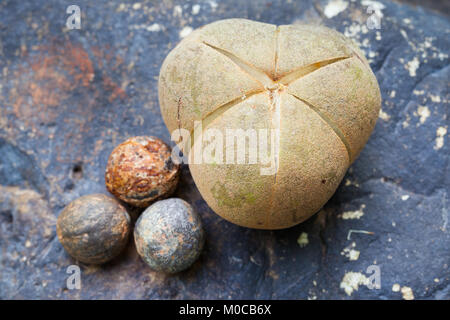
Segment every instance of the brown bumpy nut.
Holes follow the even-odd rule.
[[[88,264],[102,264],[116,257],[125,247],[129,238],[130,228],[130,218],[124,207],[114,199],[102,194],[94,194],[81,197],[75,200],[66,206],[58,217],[57,224],[57,235],[59,240],[67,252],[75,259]]]
[[[175,190],[179,180],[179,165],[172,162],[170,147],[158,138],[142,136],[137,136],[129,139],[122,143],[114,149],[109,158],[105,175],[105,181],[107,189],[114,195],[123,201],[137,207],[146,207],[153,201],[170,196]]]

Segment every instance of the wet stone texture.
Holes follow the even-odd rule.
[[[22,2],[7,0],[0,3],[0,217],[0,298],[55,298],[59,299],[126,298],[149,299],[189,298],[388,299],[448,299],[450,295],[450,271],[448,193],[450,183],[449,164],[449,18],[423,9],[386,1],[371,2],[382,15],[380,30],[367,28],[368,1],[251,1],[152,1],[127,4],[115,1],[77,1],[81,8],[81,30],[69,30],[65,27],[66,5],[57,0]],[[79,196],[94,193],[107,193],[103,178],[107,160],[114,147],[131,136],[154,135],[169,143],[170,136],[161,119],[156,91],[159,68],[165,56],[191,29],[216,20],[231,17],[241,17],[275,24],[318,23],[337,29],[358,43],[368,58],[379,82],[383,100],[380,116],[371,139],[350,169],[336,193],[320,212],[301,225],[286,230],[266,231],[246,229],[231,224],[215,215],[201,198],[186,167],[182,167],[179,185],[174,195],[188,201],[202,217],[206,235],[205,250],[191,268],[176,275],[167,275],[152,271],[138,255],[132,240],[118,258],[98,267],[81,264],[81,289],[69,290],[66,285],[68,267],[76,263],[57,240],[55,222],[63,207]],[[369,286],[374,270],[380,272],[380,289]],[[138,211],[129,213],[136,220]]]

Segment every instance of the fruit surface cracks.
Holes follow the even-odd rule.
[[[381,101],[377,81],[361,51],[340,33],[324,27],[300,25],[277,26],[240,19],[230,19],[216,22],[199,29],[186,38],[168,55],[161,69],[159,84],[159,95],[162,114],[170,132],[180,128],[194,131],[194,121],[201,121],[203,130],[214,128],[223,132],[227,129],[279,129],[271,157],[276,169],[274,175],[260,175],[261,164],[190,164],[190,169],[197,186],[205,199],[214,211],[226,219],[243,226],[266,229],[278,229],[288,227],[303,221],[319,210],[335,191],[349,166],[358,155],[369,137],[377,119]]]

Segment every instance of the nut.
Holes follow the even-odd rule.
[[[111,154],[108,160],[105,177],[106,186],[109,191],[121,200],[132,205],[139,207],[146,207],[155,200],[170,196],[175,191],[179,178],[179,165],[172,162],[170,147],[158,138],[142,136],[137,136],[129,139],[117,146]]]
[[[182,128],[191,133],[201,120],[203,132],[220,132],[222,137],[227,137],[229,130],[233,129],[238,142],[228,144],[229,140],[214,144],[213,161],[193,162],[192,154],[199,150],[211,150],[210,139],[195,138],[189,157],[189,168],[200,193],[212,209],[222,217],[238,225],[262,229],[278,229],[290,227],[304,221],[320,209],[334,193],[348,168],[363,148],[375,125],[379,113],[381,98],[377,81],[361,51],[340,33],[322,26],[288,25],[279,26],[242,19],[231,19],[214,22],[194,31],[180,42],[169,54],[162,65],[159,80],[159,97],[161,112],[170,133]],[[239,159],[258,159],[252,162],[239,163]],[[260,147],[265,142],[267,153]],[[244,150],[238,150],[240,144],[246,146]],[[194,159],[203,156],[195,154]]]
[[[171,198],[165,200],[159,201],[153,204],[145,210],[137,221],[134,232],[135,243],[138,253],[151,268],[156,271],[162,271],[168,273],[175,273],[186,269],[196,261],[200,254],[204,244],[204,233],[200,217],[188,203],[178,198]]]
[[[102,264],[116,257],[123,249],[127,243],[130,230],[130,218],[124,207],[119,204],[116,200],[102,194],[94,194],[81,197],[68,204],[62,211],[57,220],[57,235],[59,240],[67,252],[75,259],[88,264]]]

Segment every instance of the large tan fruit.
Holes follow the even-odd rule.
[[[248,160],[258,147],[249,142],[244,150],[246,163],[227,163],[226,152],[237,150],[238,142],[233,145],[223,142],[223,162],[192,163],[195,148],[211,146],[205,138],[193,139],[189,166],[196,185],[211,208],[222,217],[241,226],[264,229],[279,229],[289,227],[304,221],[320,209],[332,196],[348,168],[360,152],[371,134],[378,116],[381,100],[377,81],[361,51],[349,40],[336,31],[321,26],[295,25],[278,26],[241,19],[231,19],[214,22],[196,30],[178,44],[169,54],[162,65],[159,81],[159,96],[161,111],[165,122],[171,133],[179,129],[185,129],[191,132],[201,124],[203,132],[213,128],[219,130],[225,139],[228,129],[263,131],[258,129],[279,130],[279,135],[274,134],[272,141],[269,130],[266,137],[269,141],[268,154],[275,170],[273,175],[262,172],[271,165],[259,158],[256,164]],[[218,146],[213,156],[220,155]]]

